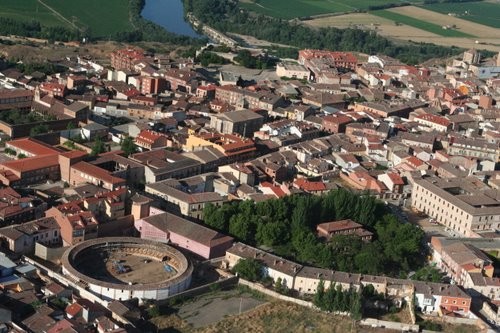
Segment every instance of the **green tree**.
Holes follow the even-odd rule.
[[[91,153],[90,154],[91,156],[95,156],[105,152],[106,150],[105,145],[101,138],[99,137],[97,137],[92,147]]]
[[[30,132],[30,136],[32,136],[32,137],[40,134],[47,133],[49,130],[48,126],[45,124],[38,124],[31,128]]]
[[[262,279],[263,275],[263,267],[261,263],[253,258],[247,259],[240,259],[237,263],[233,268],[233,273],[236,273],[243,278],[252,281],[258,281]]]
[[[320,279],[319,283],[318,284],[316,292],[313,299],[313,304],[319,308],[321,309],[324,307],[325,295],[325,288],[323,279]]]
[[[425,266],[417,270],[413,276],[411,276],[411,279],[415,280],[431,282],[435,282],[437,283],[441,282],[444,276],[444,273],[443,273],[436,268],[434,267],[429,266]]]
[[[138,151],[136,145],[135,145],[132,137],[127,136],[127,137],[122,140],[121,145],[121,149],[127,157],[137,152]]]
[[[239,214],[231,217],[229,223],[229,233],[234,236],[243,241],[249,243],[253,243],[253,235],[255,234],[251,223],[247,216],[239,215]]]

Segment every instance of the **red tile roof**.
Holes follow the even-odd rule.
[[[362,228],[362,225],[353,221],[349,219],[345,219],[345,220],[334,221],[325,223],[322,223],[317,226],[318,229],[322,229],[326,231],[327,233],[331,233],[337,231],[347,230],[359,228]]]
[[[322,182],[316,182],[308,181],[307,179],[303,178],[299,178],[294,181],[294,185],[295,184],[301,189],[307,192],[312,192],[325,191],[326,187],[324,183]]]
[[[82,312],[82,308],[78,303],[74,303],[72,304],[67,306],[66,309],[65,308],[67,314],[72,317],[76,316],[81,310]]]
[[[150,130],[144,130],[140,132],[140,133],[136,138],[137,143],[138,142],[143,142],[147,144],[152,144],[162,137],[166,137],[166,135]]]
[[[414,167],[419,167],[423,165],[425,163],[416,157],[412,156],[408,158],[405,161],[409,164]]]
[[[398,174],[394,173],[387,173],[388,176],[394,185],[404,185],[404,181],[403,180]]]
[[[51,155],[44,155],[16,160],[9,161],[5,162],[0,165],[0,169],[7,170],[11,170],[20,173],[42,169],[52,167],[59,166],[58,155],[55,154]]]
[[[440,125],[444,126],[448,126],[452,123],[449,120],[443,117],[438,116],[430,114],[423,114],[415,118],[420,119],[427,121]]]
[[[7,145],[26,152],[35,156],[39,155],[43,155],[54,154],[59,153],[61,150],[49,145],[45,143],[32,138],[24,138],[20,139],[14,140],[8,142]]]
[[[72,166],[72,168],[107,183],[114,184],[124,183],[126,181],[121,178],[112,176],[108,171],[100,168],[89,163],[83,161],[77,163]]]

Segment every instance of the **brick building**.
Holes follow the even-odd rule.
[[[144,59],[144,51],[140,49],[136,48],[137,49],[128,48],[130,49],[123,49],[114,51],[111,55],[111,66],[116,70],[125,70],[132,71],[134,68],[136,62]]]

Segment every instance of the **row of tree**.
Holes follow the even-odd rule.
[[[336,285],[333,282],[325,291],[324,282],[321,280],[318,285],[316,294],[314,296],[313,303],[319,308],[324,311],[335,312],[349,312],[354,320],[358,320],[362,318],[363,305],[362,288],[356,290],[352,289],[346,290],[342,289],[341,285]]]
[[[191,12],[202,22],[219,30],[254,36],[254,37],[276,43],[289,45],[300,48],[326,49],[344,51],[355,51],[370,54],[380,53],[397,58],[404,62],[414,64],[433,58],[454,55],[460,53],[462,49],[455,47],[447,47],[426,43],[411,43],[399,44],[379,35],[375,32],[356,29],[341,29],[330,27],[326,28],[314,29],[301,24],[257,14],[242,10],[239,6],[238,1],[226,0],[184,0],[186,11]]]
[[[296,195],[255,203],[249,200],[229,203],[219,207],[208,205],[204,212],[204,222],[211,227],[231,235],[247,244],[272,248],[275,253],[292,260],[324,268],[369,274],[383,274],[406,277],[407,272],[417,269],[422,265],[424,256],[422,247],[423,233],[420,229],[410,224],[402,224],[392,215],[388,213],[384,205],[369,195],[359,195],[340,188],[322,196]],[[353,219],[375,233],[375,241],[365,242],[356,236],[341,235],[335,236],[328,242],[320,241],[316,236],[316,227],[319,223],[345,219]]]
[[[60,26],[46,26],[35,20],[29,21],[21,21],[10,18],[0,17],[0,35],[15,35],[36,38],[47,39],[50,41],[66,41],[79,40],[82,36],[79,30],[70,29]]]

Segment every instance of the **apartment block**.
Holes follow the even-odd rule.
[[[422,212],[434,218],[438,222],[458,233],[470,237],[479,237],[483,234],[494,232],[500,229],[500,203],[498,194],[498,190],[493,190],[479,180],[473,177],[461,178],[452,178],[442,179],[435,177],[430,177],[415,180],[413,185],[412,200],[412,207],[418,211]]]

